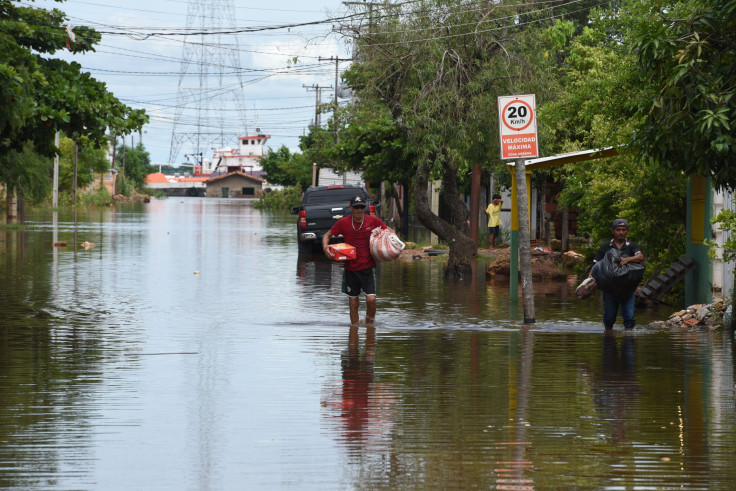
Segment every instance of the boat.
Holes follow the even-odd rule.
[[[259,127],[255,135],[238,137],[238,147],[231,147],[213,148],[213,155],[211,159],[205,158],[198,163],[190,164],[193,170],[192,174],[182,174],[166,175],[160,172],[149,174],[146,179],[146,186],[155,191],[162,191],[168,196],[206,196],[206,181],[231,173],[237,172],[255,177],[259,179],[265,179],[265,174],[258,160],[267,154],[266,145],[271,135],[262,134]]]

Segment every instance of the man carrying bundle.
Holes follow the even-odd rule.
[[[610,271],[603,267],[610,264],[597,264],[605,259],[616,268],[617,272],[627,273],[621,270],[634,269],[624,267],[630,263],[640,263],[644,261],[644,257],[637,244],[627,239],[629,228],[628,222],[624,219],[616,219],[612,224],[612,231],[613,239],[601,245],[594,259],[595,264],[590,274],[595,279],[599,289],[603,290],[604,308],[604,325],[606,330],[612,329],[620,306],[625,329],[632,329],[635,324],[634,312],[635,300],[634,292],[641,277],[637,280],[618,279],[609,275]],[[637,267],[638,273],[643,273],[643,268]]]
[[[323,251],[327,257],[334,259],[329,250],[330,237],[342,235],[345,243],[355,247],[355,259],[345,261],[342,290],[349,298],[350,321],[352,325],[358,325],[359,319],[359,296],[362,289],[366,296],[366,325],[374,324],[376,309],[376,292],[375,269],[376,263],[370,251],[370,239],[372,231],[377,228],[388,229],[387,225],[378,217],[366,214],[366,203],[362,196],[356,196],[350,200],[349,208],[352,214],[338,220],[322,238]]]

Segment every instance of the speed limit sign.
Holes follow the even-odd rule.
[[[501,146],[501,159],[507,159],[529,158],[538,156],[537,133],[535,98],[534,94],[529,95],[507,96],[498,97],[499,123]]]

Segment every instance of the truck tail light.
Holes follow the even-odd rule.
[[[301,229],[306,229],[307,227],[306,211],[302,209],[299,213],[299,225]]]
[[[369,214],[374,215],[376,214],[376,209],[374,205],[370,205],[369,208]]]

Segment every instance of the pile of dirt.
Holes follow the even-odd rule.
[[[532,258],[531,262],[533,279],[538,280],[565,280],[569,276],[570,272],[565,269],[561,253],[557,252],[537,251],[532,251]],[[497,275],[510,276],[510,254],[497,255],[486,271],[486,277],[490,278]]]
[[[532,277],[537,280],[565,280],[572,273],[564,266],[572,262],[561,253],[556,252],[532,250]],[[477,254],[493,258],[486,272],[486,277],[490,278],[498,275],[509,276],[510,270],[510,247],[490,249],[479,249]],[[431,248],[408,248],[403,250],[399,259],[406,261],[424,260],[432,258],[436,252]]]
[[[116,194],[112,197],[114,202],[122,203],[139,202],[150,203],[150,196],[145,194],[138,193],[137,191],[134,191],[132,195],[128,196],[121,194]]]

